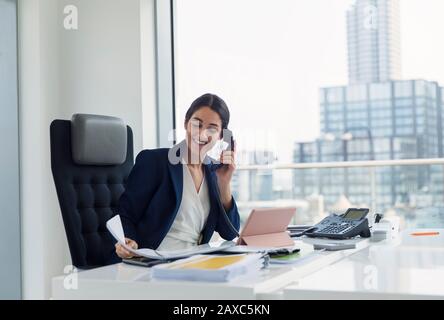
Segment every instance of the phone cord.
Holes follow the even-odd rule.
[[[225,220],[233,233],[234,233],[239,237],[240,235],[238,231],[234,226],[230,220],[222,203],[221,198],[220,190],[217,181],[217,177],[215,183],[214,183],[217,195],[217,202],[220,210]]]

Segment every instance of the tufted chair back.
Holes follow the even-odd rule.
[[[115,241],[106,228],[106,221],[116,214],[119,199],[125,188],[127,178],[133,165],[133,140],[131,128],[126,126],[121,119],[95,115],[75,114],[71,121],[65,120],[54,120],[50,125],[51,166],[68,242],[73,265],[79,268],[86,269],[101,266],[115,262],[114,245]]]

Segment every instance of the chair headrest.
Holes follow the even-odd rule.
[[[73,161],[77,164],[84,165],[118,165],[125,162],[127,150],[127,129],[125,124],[122,119],[114,117],[98,115],[84,114],[73,114],[71,121],[71,137]]]

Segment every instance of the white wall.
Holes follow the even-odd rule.
[[[20,123],[22,235],[23,293],[25,299],[50,298],[50,280],[53,276],[63,274],[64,265],[70,264],[70,258],[50,167],[49,140],[49,124],[55,118],[69,119],[73,113],[92,113],[119,116],[133,128],[135,155],[144,147],[155,147],[155,82],[153,0],[20,0],[19,5],[19,47]],[[63,28],[63,7],[68,4],[77,6],[79,15],[79,29],[68,31]],[[150,22],[140,20],[140,16],[151,18]]]

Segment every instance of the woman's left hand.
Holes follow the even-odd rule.
[[[217,179],[220,192],[221,196],[221,200],[226,210],[230,209],[232,205],[232,197],[230,184],[232,176],[236,168],[235,161],[235,156],[236,148],[234,143],[234,151],[228,150],[222,152],[220,158],[220,162],[225,165],[216,170]]]

